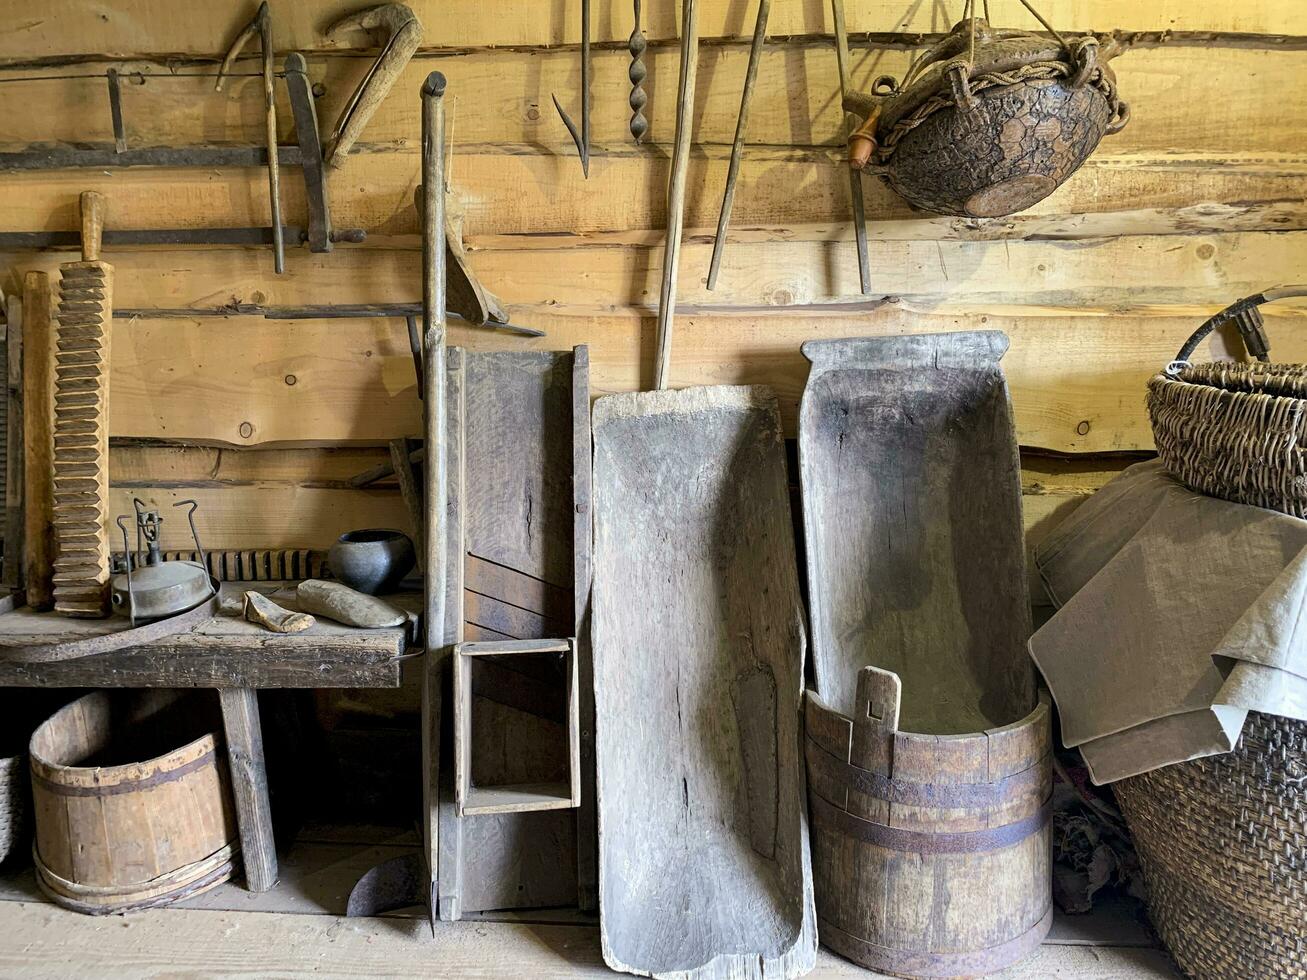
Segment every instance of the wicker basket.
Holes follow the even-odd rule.
[[[1307,978],[1307,803],[1302,790],[1307,781],[1307,723],[1253,712],[1248,717],[1241,740],[1231,753],[1173,765],[1116,783],[1113,787],[1134,839],[1148,885],[1150,918],[1184,972],[1199,978]]]
[[[1250,714],[1234,752],[1171,766],[1113,784],[1140,856],[1148,887],[1150,917],[1178,964],[1198,978],[1307,978],[1307,723],[1255,712]],[[1249,351],[1265,363],[1269,354],[1258,306],[1270,300],[1307,294],[1307,286],[1277,288],[1239,301],[1203,324],[1182,347],[1176,360],[1149,382],[1148,405],[1158,451],[1166,467],[1187,486],[1206,494],[1307,518],[1307,366],[1283,364],[1191,364],[1187,361],[1204,337],[1227,320],[1237,323]]]
[[[1151,378],[1148,390],[1148,408],[1158,451],[1167,469],[1188,486],[1209,495],[1307,518],[1307,399],[1307,367],[1300,365],[1222,362],[1180,366]]]
[[[1184,344],[1174,361],[1149,381],[1147,403],[1158,453],[1167,469],[1187,486],[1209,495],[1307,518],[1307,365],[1269,363],[1269,349],[1259,308],[1265,302],[1307,294],[1307,286],[1283,286],[1238,301],[1205,322]],[[1237,325],[1247,348],[1260,362],[1189,364],[1189,357],[1213,330],[1229,321]]]
[[[29,806],[28,800],[29,794],[28,772],[25,753],[0,758],[0,863],[13,854],[22,853],[27,837]]]

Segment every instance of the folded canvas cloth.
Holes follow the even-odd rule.
[[[1030,650],[1058,704],[1065,745],[1080,747],[1094,782],[1105,783],[1181,761],[1232,750],[1249,709],[1307,720],[1307,521],[1271,511],[1203,496],[1180,485],[1155,461],[1132,466],[1080,507],[1036,549],[1036,568],[1059,611],[1030,639]]]

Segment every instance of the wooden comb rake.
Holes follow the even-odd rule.
[[[89,191],[81,193],[82,261],[62,264],[56,355],[54,447],[54,528],[58,556],[54,563],[53,587],[55,611],[74,617],[103,617],[109,612],[108,469],[108,419],[110,334],[112,322],[112,266],[99,260],[105,207],[102,195]]]

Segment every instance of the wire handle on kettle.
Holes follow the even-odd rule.
[[[1200,343],[1215,329],[1233,319],[1238,327],[1245,346],[1249,353],[1261,362],[1269,362],[1269,343],[1263,329],[1263,320],[1259,307],[1266,303],[1288,298],[1307,296],[1307,285],[1285,285],[1271,288],[1236,301],[1204,322],[1188,339],[1180,349],[1175,358],[1166,368],[1166,373],[1174,375],[1187,364]]]

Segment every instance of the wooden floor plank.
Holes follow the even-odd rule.
[[[433,935],[427,922],[409,919],[346,919],[333,916],[173,909],[120,917],[88,918],[44,903],[0,902],[0,974],[8,978],[91,976],[106,978],[301,976],[352,978],[389,977],[536,978],[611,977],[600,956],[598,930],[592,927],[527,925],[481,922],[440,923]],[[1165,954],[1155,949],[1045,945],[1021,965],[1000,975],[1009,979],[1074,978],[1081,980],[1139,980],[1178,977]],[[819,980],[878,977],[823,950],[810,977]]]

